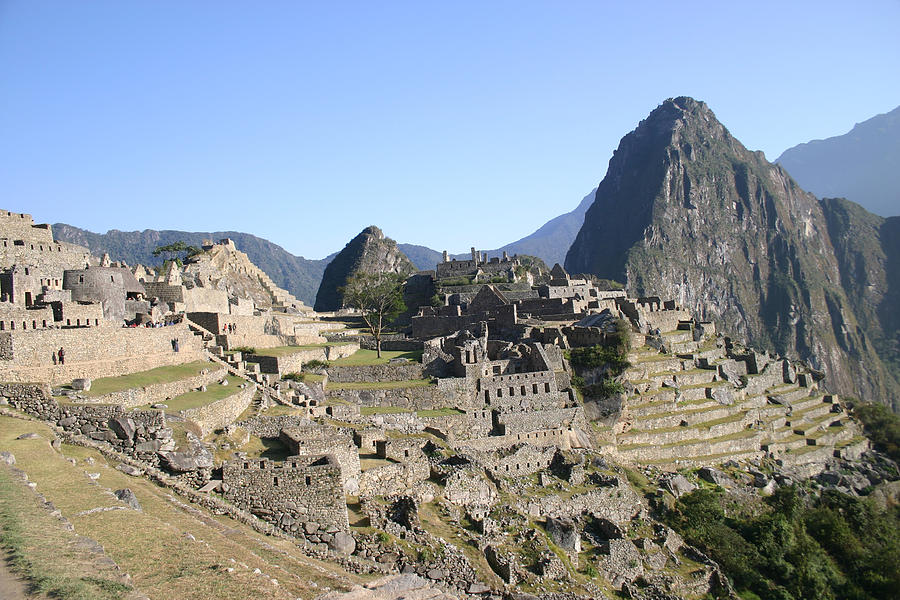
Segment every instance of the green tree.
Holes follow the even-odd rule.
[[[153,256],[163,256],[166,261],[174,261],[178,266],[182,266],[183,260],[200,253],[201,251],[197,246],[189,245],[184,241],[180,240],[171,244],[159,246],[152,252]]]
[[[406,309],[402,296],[403,277],[399,274],[387,272],[358,272],[349,278],[345,286],[339,289],[343,297],[344,306],[357,309],[361,312],[368,329],[375,339],[377,356],[381,358],[381,342],[384,330],[400,314]]]

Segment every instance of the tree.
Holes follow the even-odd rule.
[[[179,267],[183,265],[183,260],[200,253],[201,251],[197,246],[189,245],[183,241],[179,240],[170,244],[157,247],[152,253],[153,256],[165,255],[165,261],[174,260]]]
[[[403,277],[399,274],[387,272],[358,272],[349,278],[346,285],[339,289],[343,296],[344,306],[360,310],[367,327],[375,339],[377,356],[381,358],[381,341],[384,329],[401,313],[406,309],[402,296]]]

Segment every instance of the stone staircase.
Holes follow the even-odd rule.
[[[782,364],[775,361],[761,374],[748,374],[744,363],[729,356],[721,340],[715,337],[695,340],[692,331],[680,324],[678,330],[659,335],[668,354],[645,345],[628,353],[629,366],[624,375],[627,396],[614,429],[616,450],[623,459],[641,463],[682,466],[707,464],[769,456],[789,465],[823,462],[837,453],[856,453],[865,443],[856,424],[847,414],[836,397],[820,392],[811,377],[782,375]]]
[[[259,389],[260,395],[254,402],[260,404],[267,404],[272,401],[282,404],[290,404],[282,399],[280,391],[274,388],[268,375],[260,373],[258,363],[247,363],[238,351],[227,356],[222,346],[212,344],[218,337],[209,330],[185,317],[186,322],[195,335],[202,339],[206,358],[226,368],[229,373],[245,380]]]

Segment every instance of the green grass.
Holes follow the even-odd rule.
[[[114,469],[114,464],[93,450],[65,444],[56,452],[48,442],[54,434],[43,424],[0,416],[0,449],[14,452],[18,467],[26,471],[39,490],[72,523],[77,534],[96,540],[119,566],[122,573],[129,573],[134,590],[151,598],[189,598],[199,600],[270,598],[279,600],[310,599],[320,596],[324,586],[345,590],[361,578],[344,572],[326,562],[305,557],[293,541],[262,535],[225,516],[216,516],[197,504],[187,508],[188,501],[142,478],[130,477]],[[12,491],[0,486],[0,503],[19,525],[17,545],[34,567],[53,577],[62,577],[79,586],[88,586],[88,594],[76,595],[45,594],[40,596],[74,599],[115,598],[125,596],[113,590],[103,566],[77,550],[74,533],[66,532],[47,511],[25,501],[15,490],[28,490],[16,481]],[[142,512],[118,510],[90,513],[83,512],[98,507],[122,506],[107,490],[130,487],[142,505]],[[36,432],[44,439],[15,440],[18,435]],[[99,485],[91,482],[84,471],[100,473]],[[278,580],[279,586],[253,572],[255,568]],[[95,462],[89,465],[84,462],[89,457]]]
[[[416,412],[417,416],[422,417],[440,417],[464,414],[464,411],[455,408],[445,407],[446,408],[420,410]]]
[[[381,358],[378,358],[375,350],[361,349],[350,356],[332,361],[331,364],[335,366],[366,366],[387,364],[392,358],[405,358],[415,363],[420,363],[422,358],[423,351],[389,351],[383,350]]]
[[[79,553],[72,544],[75,534],[65,531],[57,520],[38,506],[36,497],[23,485],[13,480],[5,469],[0,469],[0,547],[6,551],[9,566],[26,580],[29,592],[43,596],[73,600],[111,599],[124,598],[131,587],[105,577]]]
[[[432,379],[419,379],[417,380],[394,381],[380,382],[359,382],[337,383],[328,383],[328,390],[364,390],[387,389],[396,389],[416,387],[424,387],[432,384]]]
[[[245,381],[237,376],[228,375],[227,378],[229,385],[225,386],[219,385],[218,382],[209,384],[206,392],[194,391],[177,396],[166,402],[169,411],[180,411],[200,407],[222,399],[241,391],[238,386]],[[149,408],[148,405],[142,408]]]
[[[409,413],[413,411],[400,407],[392,406],[365,406],[360,408],[360,412],[363,416],[382,414],[390,414]]]
[[[83,392],[85,396],[95,397],[134,388],[140,388],[150,385],[173,382],[196,376],[204,369],[218,369],[217,365],[206,361],[196,361],[189,363],[160,367],[149,370],[122,376],[101,378],[92,380],[90,391]]]

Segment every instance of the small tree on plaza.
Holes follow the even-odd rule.
[[[375,339],[377,356],[381,358],[381,341],[384,330],[394,319],[406,309],[402,296],[403,277],[399,274],[387,272],[358,272],[349,278],[345,286],[339,289],[343,296],[344,306],[357,309],[361,312],[368,329]]]

